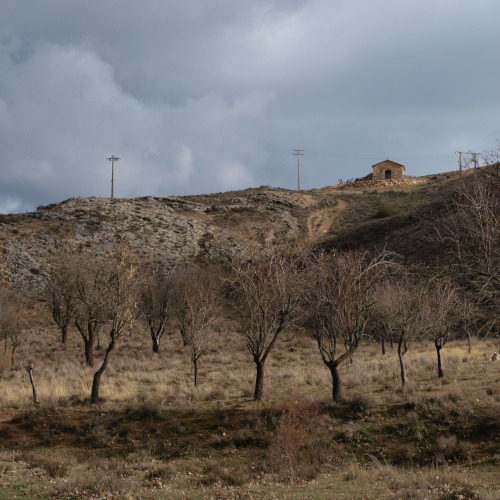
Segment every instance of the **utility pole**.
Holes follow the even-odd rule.
[[[460,175],[462,175],[462,152],[460,151],[456,151],[455,154],[459,154],[459,167]]]
[[[114,195],[114,162],[120,160],[120,158],[113,155],[106,160],[111,161],[112,167],[111,187],[111,199],[113,199]]]
[[[462,173],[462,154],[469,155],[472,157],[472,161],[474,165],[474,168],[478,169],[478,166],[477,153],[470,151],[465,152],[457,151],[454,153],[459,154],[459,164],[460,176]]]
[[[297,169],[298,175],[298,191],[300,191],[300,156],[304,154],[303,153],[304,149],[294,149],[294,151],[293,155],[296,155],[298,160],[298,171]]]
[[[472,159],[474,164],[474,166],[477,170],[478,165],[477,158],[477,153],[469,153],[472,155]]]

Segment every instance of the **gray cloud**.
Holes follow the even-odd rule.
[[[179,194],[211,192],[265,184],[294,188],[296,180],[294,148],[304,148],[302,187],[318,187],[369,173],[371,164],[388,156],[405,163],[409,174],[420,175],[457,168],[455,149],[491,149],[500,135],[498,89],[500,70],[496,63],[500,40],[496,22],[500,17],[500,4],[494,0],[467,1],[395,0],[293,0],[238,2],[231,0],[148,1],[106,0],[97,3],[72,0],[4,1],[0,26],[0,212],[32,210],[36,205],[75,196],[108,196],[110,188],[110,165],[105,158],[117,154],[115,193],[119,196]]]

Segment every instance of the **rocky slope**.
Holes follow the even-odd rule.
[[[302,192],[266,187],[209,195],[178,197],[146,197],[130,199],[75,198],[43,207],[32,213],[0,215],[0,280],[10,282],[32,292],[40,290],[51,266],[61,253],[92,252],[102,255],[116,243],[128,245],[138,261],[170,264],[185,258],[197,261],[206,259],[221,262],[252,255],[259,247],[274,241],[294,240],[305,246],[357,246],[357,241],[367,248],[372,243],[393,245],[395,250],[403,253],[416,247],[412,240],[421,240],[421,234],[429,232],[428,215],[432,213],[437,200],[445,200],[456,179],[451,173],[437,176],[420,178],[419,183],[379,185],[364,181]],[[393,205],[394,213],[380,218],[376,213],[382,203]]]

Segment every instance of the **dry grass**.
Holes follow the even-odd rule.
[[[330,373],[322,363],[314,341],[299,333],[276,348],[266,364],[263,402],[252,402],[255,368],[240,338],[228,328],[223,330],[200,367],[199,388],[193,388],[190,357],[177,333],[165,338],[159,355],[153,355],[148,337],[141,330],[121,340],[101,381],[102,402],[95,408],[88,404],[93,370],[85,366],[81,342],[74,331],[66,348],[60,344],[54,327],[41,325],[21,347],[14,370],[7,367],[1,371],[0,414],[0,469],[6,495],[22,494],[31,498],[124,498],[133,491],[132,498],[290,498],[499,498],[497,479],[500,420],[500,363],[491,363],[491,353],[500,349],[498,340],[476,341],[469,356],[465,340],[453,341],[443,349],[445,377],[438,380],[435,351],[431,342],[411,345],[406,357],[410,391],[401,393],[397,352],[390,349],[382,357],[379,345],[364,343],[351,362],[341,366],[340,373],[346,401],[332,406]],[[309,462],[315,466],[303,473],[296,467],[291,474],[276,466],[285,461],[284,447],[296,463]],[[34,408],[25,364],[32,361],[41,405]],[[291,397],[298,395],[312,405],[299,405],[307,419],[292,413]],[[325,437],[325,449],[308,448],[318,436],[313,431],[320,430]],[[296,432],[295,447],[287,448],[290,429]],[[296,479],[296,485],[283,478]]]

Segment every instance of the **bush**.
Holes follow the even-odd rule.
[[[397,212],[396,208],[392,205],[386,202],[381,202],[379,205],[377,213],[375,215],[376,218],[384,218],[389,217],[393,215]]]
[[[466,442],[459,441],[455,435],[440,435],[437,441],[437,446],[439,455],[444,459],[449,461],[456,460],[466,459],[471,449],[470,443]]]
[[[368,416],[372,411],[374,405],[373,401],[370,397],[366,396],[358,395],[360,396],[355,396],[348,401],[347,405],[347,409],[348,417],[353,420],[359,419],[363,417]]]
[[[294,398],[285,404],[268,449],[268,459],[271,469],[277,473],[285,480],[296,482],[313,479],[318,473],[325,459],[325,447],[329,440],[329,431],[325,417],[322,415],[319,403]]]
[[[127,404],[126,410],[133,418],[139,420],[154,419],[158,419],[160,416],[160,410],[159,406],[157,402],[153,400],[145,400]]]

